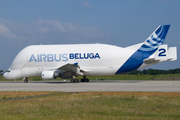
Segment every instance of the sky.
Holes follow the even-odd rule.
[[[0,0],[0,70],[8,70],[15,56],[24,48],[29,45],[50,44],[76,44],[99,43],[108,44],[125,47],[144,42],[155,29],[160,25],[170,24],[171,26],[165,40],[164,44],[168,44],[169,47],[178,47],[178,60],[165,62],[154,65],[147,68],[160,69],[173,69],[180,68],[180,62],[179,58],[180,54],[180,7],[180,0]]]

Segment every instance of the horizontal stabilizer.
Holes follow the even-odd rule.
[[[160,62],[160,60],[156,60],[155,58],[148,58],[144,60],[144,63],[147,64],[155,64]]]
[[[146,59],[144,59],[144,63],[147,64],[155,64],[161,62],[168,61],[172,61],[177,60],[177,47],[170,47],[169,50],[167,45],[160,45],[157,51],[152,55],[150,57]]]

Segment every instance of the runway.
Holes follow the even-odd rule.
[[[129,81],[122,81],[117,80],[113,81],[91,81],[88,83],[69,83],[69,81],[30,81],[29,83],[25,83],[22,81],[18,81],[0,82],[0,91],[55,91],[72,92],[76,92],[95,91],[149,91],[168,92],[180,92],[180,81],[133,81],[135,80]]]

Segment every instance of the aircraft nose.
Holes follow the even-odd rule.
[[[7,78],[6,71],[3,75],[3,77],[7,79],[6,76]]]
[[[4,78],[9,79],[10,79],[11,75],[10,77],[10,73],[5,72],[3,75]]]

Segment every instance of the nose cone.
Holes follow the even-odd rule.
[[[3,75],[4,78],[9,79],[13,79],[11,77],[11,73],[9,72],[5,72]]]

